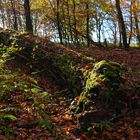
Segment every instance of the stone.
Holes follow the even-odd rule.
[[[105,120],[109,120],[112,116],[112,112],[110,112],[106,111],[106,107],[109,107],[109,104],[112,103],[117,104],[119,101],[120,95],[119,95],[121,87],[122,89],[123,83],[122,73],[123,69],[122,66],[118,63],[104,60],[101,61],[94,64],[94,68],[90,71],[86,81],[85,86],[83,91],[80,95],[80,99],[79,97],[78,100],[74,100],[71,105],[71,109],[74,115],[75,112],[79,125],[80,123],[81,128],[88,128],[92,123],[93,122],[99,122]],[[114,111],[115,109],[115,104],[114,106]]]
[[[88,109],[93,103],[94,102],[98,99],[104,100],[107,101],[112,100],[109,98],[112,98],[113,94],[120,88],[122,83],[121,78],[121,72],[122,68],[120,64],[117,63],[104,60],[101,61],[96,63],[93,69],[89,74],[84,90],[80,95],[80,97],[78,101],[78,107],[83,109],[79,109],[77,110],[83,111]]]

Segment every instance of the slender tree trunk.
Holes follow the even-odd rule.
[[[62,34],[60,22],[60,0],[57,0],[57,14],[56,12],[57,20],[57,25],[58,31],[60,42],[62,45],[63,43]]]
[[[122,35],[120,31],[119,42],[119,47],[123,48],[122,47]]]
[[[101,45],[101,28],[100,17],[98,20],[98,37],[99,45]]]
[[[67,0],[67,11],[68,19],[68,23],[70,35],[71,40],[69,40],[73,42],[73,36],[71,24],[71,19],[69,7],[69,0]]]
[[[132,4],[133,4],[132,0],[131,0],[130,11],[130,34],[128,40],[128,45],[130,46],[131,41],[132,37],[132,32],[133,26],[132,13]]]
[[[38,18],[38,14],[39,13],[35,12],[34,17],[34,32],[36,35],[37,31],[37,24]]]
[[[3,29],[5,29],[5,15],[4,10],[5,12],[4,8],[1,8],[0,11],[0,15],[1,13],[0,17],[2,22]],[[0,0],[0,4],[2,4],[2,0]]]
[[[73,40],[77,43],[75,44],[78,44],[78,37],[76,29],[77,30],[76,28],[77,26],[76,17],[76,12],[75,14],[76,10],[76,7],[75,0],[73,0],[73,13],[74,27],[74,35],[75,39]]]
[[[118,17],[118,22],[120,30],[121,36],[122,34],[123,44],[124,49],[125,48],[129,48],[128,44],[127,43],[127,39],[126,30],[123,17],[122,12],[120,6],[120,0],[116,0],[116,6]]]
[[[33,33],[33,28],[31,16],[30,12],[31,14],[30,9],[30,4],[29,0],[24,0],[24,10],[25,14],[24,12],[26,23],[26,31],[30,33]]]
[[[138,45],[140,48],[140,33],[139,29],[140,31],[139,26],[139,22],[138,17],[136,12],[132,13],[134,14],[135,26],[136,33],[137,37]]]
[[[3,29],[5,29],[5,20],[4,9],[1,10],[2,14],[1,16],[2,20]]]
[[[20,30],[22,30],[22,22],[21,15],[18,16],[19,29]]]
[[[15,6],[15,1],[11,0],[11,4],[14,17],[14,29],[17,30],[18,30],[18,29],[17,16]]]
[[[115,27],[114,34],[114,45],[116,48],[117,40],[117,33],[116,24],[114,22],[114,29]]]
[[[63,43],[67,44],[67,33],[66,29],[67,31],[66,27],[66,23],[65,25],[66,21],[65,8],[65,3],[64,5],[65,2],[63,0],[62,7],[62,21],[63,19],[62,23],[62,27],[60,28],[62,28],[61,32],[62,30],[61,34],[62,32]]]
[[[89,3],[87,1],[86,6],[86,29],[87,43],[88,48],[90,46],[90,42],[89,29]]]
[[[8,22],[5,23],[5,27],[10,28],[12,28],[13,25],[10,23],[12,23],[12,19],[11,21],[12,17],[11,19],[12,12],[7,9],[6,12],[6,16],[8,17],[6,17]]]
[[[96,19],[96,32],[98,43],[99,46],[101,46],[101,42],[100,35],[101,37],[100,28],[100,18],[98,18],[98,13],[96,11],[95,21]]]

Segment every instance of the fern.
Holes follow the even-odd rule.
[[[9,120],[13,121],[17,120],[17,117],[11,114],[5,114],[0,116],[0,121],[3,120]]]

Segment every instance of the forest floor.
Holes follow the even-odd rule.
[[[3,62],[5,61],[3,57],[1,57],[0,60],[1,65],[0,70],[0,90],[1,94],[0,107],[0,140],[53,140],[57,139],[64,140],[100,140],[140,140],[140,108],[135,109],[131,112],[127,113],[119,118],[115,122],[111,123],[102,123],[100,126],[100,130],[95,130],[91,133],[85,132],[76,132],[77,124],[76,118],[72,118],[68,113],[69,108],[72,98],[67,97],[67,90],[59,87],[51,76],[42,74],[37,74],[31,73],[28,66],[23,63],[16,61],[11,61],[7,63]],[[135,48],[131,48],[128,50],[117,48],[102,48],[92,47],[88,48],[80,47],[70,47],[70,46],[65,49],[67,49],[77,56],[77,55],[81,55],[85,56],[90,59],[97,61],[105,59],[121,63],[126,67],[126,73],[125,78],[133,85],[140,83],[140,49]],[[83,60],[82,67],[85,67],[91,63],[89,63]],[[128,87],[128,91],[132,87]],[[77,58],[74,56],[75,60]]]

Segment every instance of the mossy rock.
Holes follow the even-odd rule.
[[[81,127],[81,130],[87,130],[92,124],[93,123],[111,119],[113,113],[114,113],[116,104],[118,104],[120,97],[121,90],[124,82],[124,80],[122,77],[122,73],[123,69],[121,65],[119,63],[103,60],[94,64],[94,68],[90,71],[86,81],[85,86],[83,91],[78,99],[76,98],[71,104],[70,109],[70,113],[75,115],[77,118],[78,123]],[[115,105],[114,106],[114,110],[112,105],[111,104]],[[110,111],[112,112],[108,111],[108,110],[112,110]]]
[[[93,71],[93,73],[96,73],[101,74],[105,76],[108,76],[115,77],[119,75],[120,75],[121,70],[120,72],[121,65],[119,63],[103,60],[95,64]]]
[[[118,91],[119,89],[120,91],[123,82],[122,77],[121,78],[123,68],[122,67],[119,63],[103,60],[102,61],[95,63],[94,66],[93,70],[89,73],[85,86],[84,90],[83,91],[80,95],[80,97],[78,101],[77,102],[77,111],[78,113],[82,112],[86,110],[89,110],[92,105],[93,104],[97,101],[95,100],[99,100],[109,103],[107,102],[113,101],[114,97]]]

